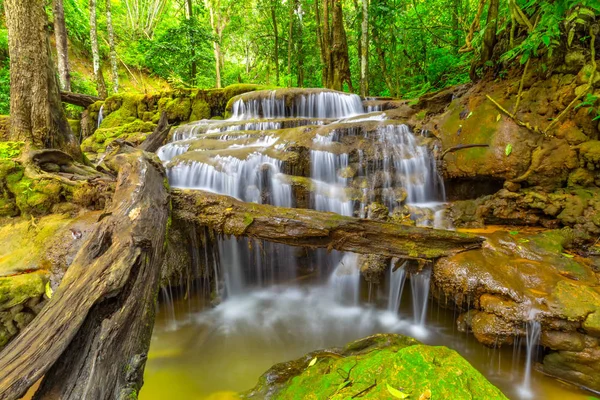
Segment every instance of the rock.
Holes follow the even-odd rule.
[[[316,351],[296,360],[275,365],[260,378],[257,386],[241,396],[252,399],[346,399],[360,394],[361,399],[389,399],[395,397],[388,391],[388,385],[415,399],[431,398],[436,399],[503,399],[507,398],[456,352],[442,346],[438,347],[423,345],[414,339],[405,336],[392,334],[379,334],[350,343],[345,348]]]
[[[566,229],[530,234],[513,231],[509,233],[500,231],[486,234],[487,240],[481,250],[468,251],[439,261],[434,267],[433,273],[434,287],[440,289],[445,296],[453,301],[458,309],[465,310],[458,322],[461,329],[471,328],[477,340],[489,347],[512,343],[514,337],[524,335],[524,324],[531,319],[533,309],[542,327],[542,344],[551,350],[544,361],[544,371],[583,386],[598,390],[597,370],[600,365],[600,352],[597,348],[600,335],[600,301],[599,278],[591,264],[565,252],[565,247],[569,247],[576,240],[574,230]]]
[[[579,72],[584,65],[586,61],[586,57],[584,53],[580,50],[573,50],[566,53],[564,63],[564,72],[569,73],[575,73]]]

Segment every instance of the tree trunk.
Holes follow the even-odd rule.
[[[288,83],[288,87],[292,87],[292,57],[293,47],[294,39],[293,41],[294,31],[294,12],[298,6],[298,0],[293,0],[295,1],[290,1],[289,15],[288,38],[288,50],[287,71],[288,79],[289,79]]]
[[[351,80],[347,41],[344,25],[342,5],[341,0],[332,0],[333,14],[331,27],[324,31],[325,38],[329,38],[329,45],[326,54],[327,58],[326,60],[328,71],[328,77],[326,87],[336,90],[343,90],[343,84],[347,83],[350,91],[354,91]],[[324,27],[328,26],[328,12],[324,12]]]
[[[221,46],[219,41],[215,41],[214,44],[214,55],[216,63],[216,85],[217,89],[222,87],[221,76]]]
[[[52,59],[47,30],[47,20],[44,0],[5,0],[4,4],[9,38],[10,70],[10,114],[11,118],[9,140],[22,141],[35,148],[53,148],[60,149],[70,154],[77,160],[82,160],[82,153],[69,125],[61,105],[59,84],[54,63]]]
[[[90,35],[93,64],[94,77],[98,94],[102,98],[107,98],[107,93],[106,87],[100,66],[99,48],[97,34],[97,13],[96,0],[90,0],[89,4],[90,16]]]
[[[125,153],[109,159],[109,164],[120,171],[112,204],[76,256],[55,293],[40,313],[0,354],[0,398],[9,400],[21,398],[30,386],[44,377],[35,399],[134,399],[142,384],[144,366],[152,332],[163,257],[166,228],[169,215],[169,200],[164,171],[158,159],[143,152],[128,147]]]
[[[361,33],[360,66],[360,91],[361,96],[366,97],[368,94],[368,51],[369,47],[368,36],[368,0],[362,0],[362,15]]]
[[[276,75],[276,86],[279,86],[279,42],[277,22],[276,13],[276,3],[272,2],[271,5],[271,16],[273,25],[274,35],[274,67]]]
[[[483,67],[486,62],[491,60],[493,55],[493,51],[496,43],[496,35],[498,22],[498,18],[499,0],[490,0],[490,3],[488,11],[486,28],[484,33],[482,47],[481,57],[480,62]]]
[[[71,91],[71,80],[68,57],[68,41],[64,13],[63,0],[54,0],[53,8],[54,20],[54,26],[58,63],[58,70],[60,81],[61,89],[67,91]]]
[[[325,47],[326,43],[325,36],[323,32],[324,27],[319,8],[319,0],[314,0],[315,10],[316,28],[317,40],[318,46],[320,51],[319,52],[322,69],[322,86],[326,87],[327,73],[326,54],[327,50]],[[326,3],[324,0],[324,6]]]
[[[231,197],[195,190],[174,190],[173,195],[173,206],[176,217],[181,220],[186,220],[211,229],[218,234],[244,236],[295,246],[314,248],[325,248],[364,254],[375,254],[394,257],[418,259],[434,259],[466,250],[480,247],[484,239],[473,235],[449,231],[415,227],[364,219],[342,216],[333,213],[304,209],[285,208],[268,205],[242,202]]]
[[[189,36],[190,44],[190,56],[191,60],[190,71],[190,84],[195,85],[197,73],[197,68],[196,55],[192,33],[190,31],[190,38]],[[190,24],[194,24],[194,17],[192,0],[187,0],[186,2],[187,18]]]
[[[299,19],[298,29],[297,52],[297,87],[304,87],[304,53],[303,30],[302,21],[303,20]]]
[[[87,108],[96,102],[102,100],[101,98],[94,96],[84,94],[80,94],[71,92],[60,92],[61,101],[66,103],[75,105]]]
[[[332,51],[331,44],[332,44],[330,28],[330,16],[329,18],[330,4],[331,0],[323,0],[323,4],[322,41],[322,46],[321,50],[323,55],[323,86],[327,88],[331,88],[333,79],[332,72],[332,57],[331,53]]]
[[[113,93],[117,93],[119,89],[118,67],[115,40],[114,30],[112,20],[112,13],[111,0],[106,0],[106,13],[107,25],[108,37],[110,52],[110,57],[112,77],[112,87]]]

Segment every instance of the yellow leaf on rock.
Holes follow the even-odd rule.
[[[386,386],[389,393],[396,398],[400,399],[404,399],[410,396],[394,388],[388,384],[386,382]]]

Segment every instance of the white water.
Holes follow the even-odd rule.
[[[388,304],[387,308],[389,312],[398,313],[400,306],[406,278],[406,272],[405,267],[407,263],[406,261],[401,265],[394,270],[395,266],[395,260],[392,260],[390,267],[389,289],[388,298]]]
[[[104,106],[103,104],[100,108],[98,113],[97,128],[99,128],[104,118],[103,112]]]
[[[529,315],[529,319],[526,324],[526,352],[525,369],[523,375],[523,381],[518,391],[523,399],[530,399],[534,398],[534,393],[532,389],[531,376],[533,364],[537,358],[537,351],[540,343],[541,331],[541,323],[535,319],[537,314],[540,313],[536,310],[532,309]]]
[[[322,91],[298,95],[293,92],[291,101],[276,91],[272,91],[269,96],[258,99],[252,98],[253,94],[246,96],[242,95],[239,99],[234,102],[232,109],[232,120],[242,120],[262,118],[281,118],[285,117],[314,118],[339,118],[362,114],[364,110],[360,97],[356,95],[330,91]]]

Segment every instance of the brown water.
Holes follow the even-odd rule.
[[[255,385],[259,376],[276,363],[293,359],[316,349],[342,345],[352,340],[379,332],[395,332],[413,336],[427,344],[447,346],[456,350],[505,393],[511,399],[525,398],[522,391],[525,348],[507,347],[500,349],[490,349],[478,344],[472,336],[456,331],[454,322],[456,315],[432,302],[428,305],[426,329],[414,324],[410,284],[405,285],[399,315],[385,311],[386,288],[372,289],[371,296],[374,304],[367,304],[363,299],[359,305],[341,303],[331,295],[331,288],[308,278],[290,285],[251,290],[226,301],[215,308],[206,307],[199,297],[178,300],[161,308],[156,324],[145,375],[145,384],[140,394],[141,400],[169,399],[221,399],[236,398],[232,393],[248,390]],[[580,399],[594,399],[590,393],[533,371],[531,384],[532,398],[553,400]],[[368,290],[363,283],[362,298],[366,298]]]

